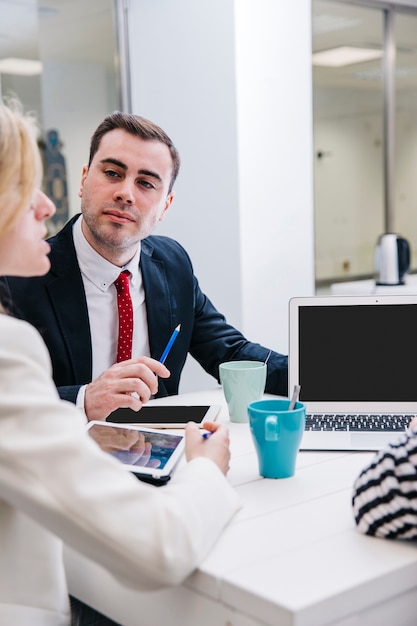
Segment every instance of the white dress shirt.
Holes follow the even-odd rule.
[[[75,223],[73,229],[74,244],[83,281],[86,296],[90,327],[92,347],[92,380],[96,378],[116,362],[118,327],[117,294],[114,282],[122,270],[130,270],[130,288],[132,300],[134,319],[134,324],[132,350],[132,357],[145,356],[150,356],[145,298],[140,267],[140,242],[136,254],[125,266],[121,267],[112,264],[94,250],[84,237],[81,227],[82,221],[82,215]],[[76,405],[80,405],[81,395]]]

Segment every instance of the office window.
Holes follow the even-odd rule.
[[[374,258],[377,239],[386,229],[386,178],[384,174],[384,152],[386,145],[384,118],[386,103],[384,96],[384,52],[386,9],[331,0],[313,0],[313,86],[314,120],[315,242],[316,283],[318,287],[337,281],[372,277],[374,273]],[[395,72],[394,170],[391,184],[393,195],[393,230],[409,240],[412,250],[412,268],[417,269],[417,190],[416,181],[417,131],[416,123],[417,103],[417,12],[400,13],[401,6],[394,11],[391,6],[390,10],[394,16],[396,53]]]
[[[0,0],[0,85],[3,98],[15,95],[21,100],[26,110],[35,111],[42,133],[40,141],[45,167],[45,190],[57,204],[57,214],[48,226],[51,234],[63,225],[69,217],[79,211],[78,191],[82,165],[88,160],[89,142],[94,129],[105,115],[120,107],[119,82],[116,67],[116,47],[115,6],[113,0],[45,0]]]
[[[409,240],[411,249],[411,269],[417,272],[417,13],[413,14],[396,14],[394,25],[396,44],[395,101],[395,143],[394,191],[395,229]]]

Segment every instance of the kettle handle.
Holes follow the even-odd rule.
[[[404,274],[409,270],[410,266],[410,247],[408,242],[406,239],[399,237],[397,240],[398,262],[400,271]]]

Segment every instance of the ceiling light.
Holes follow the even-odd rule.
[[[313,65],[332,67],[340,67],[377,59],[383,56],[382,50],[367,48],[363,48],[344,46],[326,50],[320,52],[312,53]]]
[[[40,61],[28,59],[13,58],[9,57],[11,58],[0,59],[0,73],[6,74],[21,75],[39,75],[42,71],[42,64]]]

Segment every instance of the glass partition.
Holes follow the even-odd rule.
[[[383,231],[384,220],[383,173],[383,87],[382,83],[383,23],[382,11],[320,0],[313,0],[313,81],[314,127],[315,234],[316,285],[344,278],[352,278],[373,273],[374,250],[378,235]],[[358,50],[363,50],[363,57],[354,56]],[[327,57],[321,55],[326,50]]]
[[[108,113],[120,107],[119,77],[116,70],[117,54],[114,0],[94,0],[84,1],[49,0],[45,2],[34,0],[22,0],[14,2],[0,0],[1,23],[0,28],[0,79],[2,97],[17,95],[26,109],[34,111],[42,129],[40,142],[45,164],[45,191],[53,198],[58,210],[48,227],[51,235],[64,224],[70,216],[79,211],[78,191],[82,166],[88,159],[90,137],[98,124]]]
[[[417,12],[400,13],[399,8],[370,6],[332,0],[313,0],[313,86],[314,120],[315,243],[316,284],[318,288],[334,282],[373,277],[376,240],[386,229],[386,178],[384,172],[384,158],[387,141],[384,119],[387,103],[384,93],[386,77],[384,62],[385,28],[388,9],[393,20],[395,45],[395,93],[393,98],[395,109],[393,129],[394,163],[392,181],[392,221],[395,232],[409,240],[412,250],[412,268],[417,269],[417,192],[415,167],[417,152]]]
[[[397,57],[395,77],[395,102],[396,100],[394,191],[395,229],[409,241],[411,250],[411,269],[417,272],[417,102],[417,15],[396,14],[394,25],[397,53]]]

